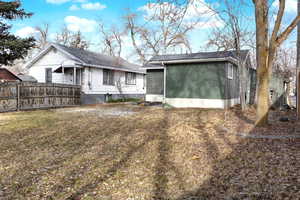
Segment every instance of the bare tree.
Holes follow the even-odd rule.
[[[284,13],[286,0],[279,0],[279,6],[274,26],[269,39],[269,0],[253,0],[255,8],[256,34],[256,43],[257,51],[256,49],[257,67],[258,95],[257,102],[257,116],[256,125],[259,126],[266,125],[268,122],[269,106],[269,85],[270,79],[272,75],[272,69],[274,62],[275,55],[278,48],[287,38],[297,25],[300,20],[300,15],[294,18],[294,20],[281,32],[280,32],[282,20]]]
[[[39,26],[35,26],[35,29],[37,32],[35,39],[36,37],[36,47],[39,49],[44,49],[49,42],[49,27],[50,27],[49,23],[44,23],[43,25]]]
[[[188,19],[187,15],[188,11],[193,5],[193,0],[187,1],[186,6],[180,6],[173,2],[168,2],[157,0],[156,3],[149,3],[146,8],[143,8],[148,12],[146,16],[144,16],[144,22],[141,24],[137,18],[137,13],[133,13],[129,11],[127,15],[124,18],[126,23],[126,27],[129,34],[131,38],[133,46],[135,50],[139,56],[140,61],[144,63],[149,56],[160,54],[165,54],[171,52],[175,52],[179,49],[183,49],[187,52],[192,52],[189,40],[188,35],[196,26],[199,22],[200,18],[196,20]]]
[[[217,9],[210,7],[208,8],[214,10],[218,15],[221,19],[224,24],[224,26],[220,28],[214,28],[208,42],[207,47],[215,47],[219,50],[234,50],[236,54],[238,64],[239,82],[240,101],[242,110],[245,110],[246,106],[246,96],[247,76],[245,57],[241,53],[241,49],[247,47],[251,47],[251,39],[253,35],[253,31],[248,30],[248,26],[245,25],[248,21],[244,15],[243,16],[243,11],[246,5],[242,0],[237,4],[229,0],[223,0],[224,6]]]
[[[56,41],[57,43],[71,47],[84,49],[88,49],[90,45],[90,43],[84,36],[79,29],[76,33],[74,33],[69,30],[66,25],[64,25],[59,32],[56,33],[55,43]]]
[[[294,71],[296,64],[296,49],[294,48],[287,48],[280,47],[277,51],[274,60],[273,70],[272,68],[274,74],[278,74],[280,76],[284,78],[285,86],[286,86],[285,91],[286,97],[286,102],[290,105],[291,103],[289,95],[290,94],[291,82],[291,78],[294,77],[295,73]]]
[[[89,47],[89,43],[84,37],[80,31],[77,31],[77,32],[73,34],[69,43],[70,48],[71,47],[83,49],[88,49]]]
[[[300,86],[299,88],[300,79],[299,81],[300,75],[300,26],[298,23],[297,30],[297,50],[296,73],[296,100],[297,116],[298,121],[300,118]],[[297,3],[297,10],[299,16],[300,14],[300,0],[298,0]]]
[[[72,35],[72,32],[68,30],[67,26],[65,25],[64,25],[59,32],[56,33],[55,42],[56,42],[63,45],[69,45]]]
[[[130,13],[125,16],[124,17],[124,18],[126,22],[126,27],[129,33],[132,43],[133,46],[135,50],[139,57],[139,59],[141,63],[145,63],[146,62],[145,51],[145,46],[137,44],[137,40],[139,36],[139,34],[140,26],[139,28],[136,24],[136,19],[137,15],[132,13]]]
[[[114,26],[108,29],[105,29],[104,25],[101,23],[99,23],[99,26],[100,32],[102,36],[102,43],[104,46],[102,52],[109,55],[117,57],[121,57],[122,49],[123,42],[122,37],[125,36],[125,32],[120,30]]]

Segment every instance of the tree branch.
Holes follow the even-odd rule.
[[[285,40],[297,25],[300,21],[300,15],[298,15],[286,29],[277,37],[276,42],[279,45]]]
[[[276,47],[276,43],[275,42],[280,28],[284,12],[285,8],[285,0],[279,0],[279,7],[275,23],[272,33],[272,34],[269,45],[271,48],[274,44]]]

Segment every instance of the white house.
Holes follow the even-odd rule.
[[[100,54],[76,48],[69,47],[55,43],[51,43],[24,66],[29,70],[29,75],[33,76],[38,82],[49,83],[74,84],[82,86],[82,103],[87,104],[102,102],[109,98],[119,98],[122,96],[128,98],[143,98],[145,94],[145,78],[146,72],[137,65],[130,63],[123,59]]]

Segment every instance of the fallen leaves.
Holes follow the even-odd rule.
[[[72,108],[67,108],[68,112],[43,111],[12,113],[7,113],[1,119],[4,124],[0,131],[0,196],[9,199],[66,199],[71,197],[75,199],[136,199],[141,200],[156,199],[172,199],[176,200],[191,199],[297,199],[300,195],[300,139],[288,139],[284,140],[241,138],[235,134],[242,131],[252,135],[260,133],[268,135],[284,135],[295,134],[300,127],[298,123],[292,120],[284,123],[277,120],[280,113],[274,112],[270,115],[272,126],[261,128],[254,127],[255,112],[253,108],[242,113],[238,107],[227,111],[206,109],[165,109],[154,107],[143,107],[126,105],[116,105],[112,106],[92,106],[93,112],[71,112]],[[104,109],[107,114],[111,108],[112,112],[125,111],[132,111],[136,114],[122,116],[105,116],[99,115]],[[91,110],[89,106],[85,109]]]

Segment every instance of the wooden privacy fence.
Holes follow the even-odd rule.
[[[76,85],[55,84],[37,83],[28,83],[13,82],[9,83],[0,83],[0,112],[23,110],[35,109],[50,108],[64,107],[71,106],[80,105],[81,87]]]

